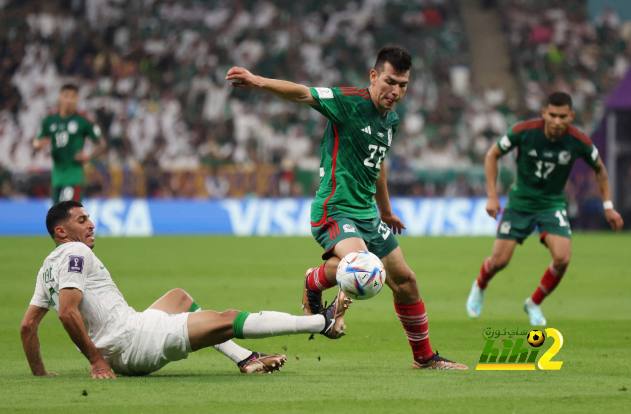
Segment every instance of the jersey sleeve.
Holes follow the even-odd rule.
[[[45,286],[43,282],[41,277],[41,273],[39,273],[36,282],[35,290],[32,298],[29,304],[35,306],[46,309],[50,310],[51,304],[49,299],[45,292]]]
[[[344,123],[349,119],[348,108],[344,100],[343,96],[338,88],[316,88],[310,87],[311,93],[313,97],[318,103],[320,105],[312,105],[310,106],[322,114],[333,123],[339,125]]]
[[[69,250],[68,254],[64,258],[60,263],[58,276],[59,286],[59,290],[69,288],[75,288],[83,292],[85,288],[86,277],[92,265],[92,259],[93,255],[90,249],[81,243],[77,243],[77,247]]]
[[[97,142],[102,133],[100,127],[95,123],[93,123],[88,120],[86,120],[85,125],[85,136],[89,137],[93,142]]]
[[[591,166],[595,165],[598,161],[600,157],[599,155],[599,151],[598,150],[593,143],[589,146],[585,145],[583,146],[584,150],[582,151],[581,156],[586,163]]]
[[[37,138],[38,140],[46,137],[50,137],[50,132],[49,128],[50,124],[48,117],[43,119],[38,130],[36,139]]]
[[[501,137],[497,140],[497,144],[502,154],[506,154],[514,148],[519,146],[521,142],[521,137],[520,133],[515,133],[514,128],[510,128],[506,133],[506,134]]]

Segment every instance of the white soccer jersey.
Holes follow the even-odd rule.
[[[30,305],[48,309],[54,307],[55,311],[59,312],[59,290],[66,288],[75,288],[83,292],[83,297],[78,306],[88,335],[104,357],[124,351],[131,343],[132,333],[129,328],[136,312],[127,304],[110,275],[108,271],[88,246],[80,242],[70,242],[59,245],[46,259],[37,277],[35,291]]]

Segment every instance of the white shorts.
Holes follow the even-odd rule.
[[[132,340],[131,344],[122,354],[106,357],[107,361],[116,374],[135,376],[148,374],[157,371],[170,362],[186,359],[191,349],[188,334],[187,320],[189,313],[173,314],[168,314],[162,311],[153,309],[148,309],[141,313],[137,313],[131,322]]]

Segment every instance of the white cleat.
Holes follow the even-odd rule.
[[[540,306],[534,303],[530,297],[525,300],[524,308],[525,312],[529,315],[530,319],[530,324],[533,326],[546,326],[546,320],[542,313]]]
[[[484,299],[485,291],[478,286],[477,280],[474,280],[468,299],[467,298],[466,308],[468,316],[472,318],[477,318],[480,316]]]

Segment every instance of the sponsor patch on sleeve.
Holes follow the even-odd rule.
[[[84,257],[80,256],[75,256],[71,255],[69,259],[69,267],[68,272],[82,273],[83,269],[84,261]]]
[[[591,157],[593,161],[596,161],[598,159],[599,153],[596,147],[594,145],[591,153]]]
[[[500,146],[502,150],[506,151],[511,148],[512,144],[510,140],[507,136],[508,135],[504,135],[500,140],[499,142],[499,146]]]
[[[331,99],[335,96],[333,96],[333,91],[329,88],[314,88],[318,94],[319,98],[322,99]]]

